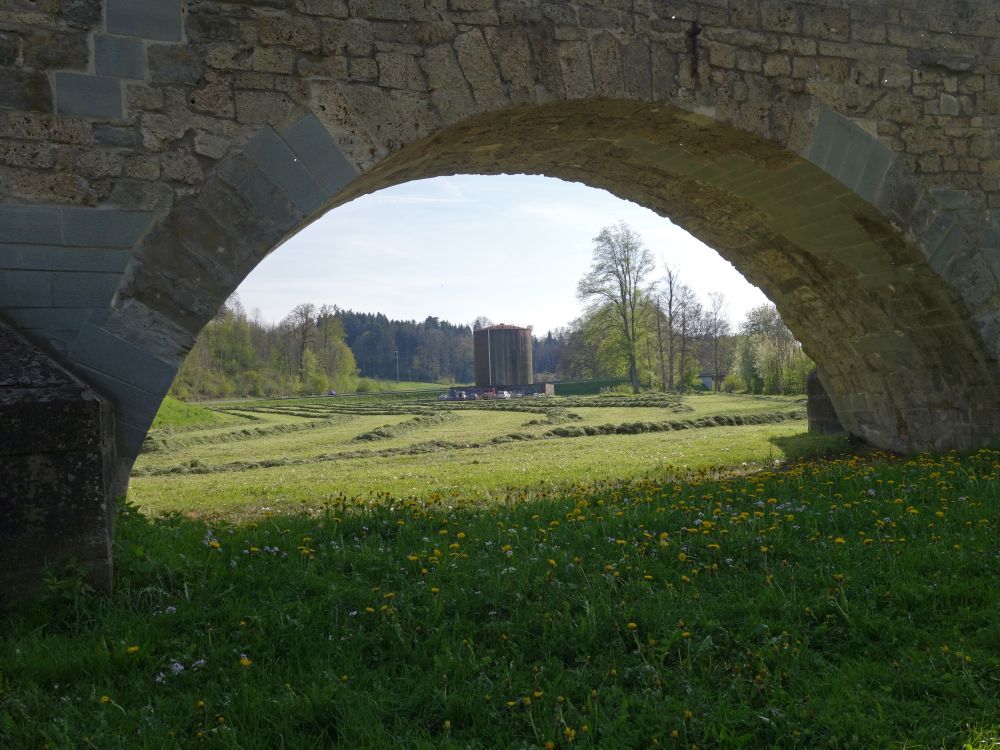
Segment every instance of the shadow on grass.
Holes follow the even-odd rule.
[[[116,545],[119,584],[111,596],[94,595],[77,580],[52,577],[35,606],[0,614],[0,748],[69,747],[124,748],[318,748],[671,747],[674,734],[702,747],[995,747],[1000,657],[1000,597],[996,596],[1000,453],[980,452],[910,461],[873,457],[872,463],[818,462],[816,471],[778,472],[688,484],[647,480],[590,484],[489,504],[457,499],[332,503],[316,515],[275,515],[237,523],[172,515],[149,519],[130,505],[120,509]],[[804,434],[772,441],[789,459],[849,449],[847,439]],[[826,502],[835,491],[852,502]]]
[[[859,450],[864,445],[850,435],[823,435],[804,432],[799,434],[788,436],[776,436],[769,438],[769,442],[781,451],[787,460],[791,462],[813,458],[839,456]]]

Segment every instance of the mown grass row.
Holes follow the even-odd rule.
[[[348,416],[327,416],[323,418],[307,421],[278,423],[232,429],[218,433],[199,435],[185,435],[174,437],[172,433],[152,433],[146,437],[142,449],[144,453],[166,453],[202,445],[248,441],[284,434],[321,429],[340,424],[348,420]]]
[[[1000,554],[996,543],[1000,510],[1000,452],[984,450],[974,455],[899,459],[883,456],[795,464],[789,470],[716,480],[608,482],[520,492],[490,504],[434,495],[418,500],[385,495],[362,502],[329,497],[319,518],[278,514],[253,523],[202,522],[176,515],[151,520],[126,509],[118,520],[118,589],[110,598],[90,593],[74,578],[52,578],[33,604],[4,612],[0,638],[0,747],[438,748],[848,748],[992,747],[1000,737]]]
[[[363,450],[344,449],[305,456],[271,456],[255,459],[244,459],[208,464],[199,458],[176,464],[139,465],[132,472],[137,477],[233,472],[267,468],[299,466],[337,461],[483,449],[507,444],[561,438],[577,438],[616,435],[620,436],[722,427],[776,424],[790,420],[801,420],[805,415],[799,411],[785,412],[768,412],[761,414],[721,415],[693,420],[676,420],[665,422],[635,422],[590,426],[559,426],[543,432],[512,432],[478,440],[460,441],[442,439],[418,440],[412,443],[383,449]],[[453,421],[456,417],[448,411],[434,414],[420,415],[396,424],[381,426],[353,437],[353,443],[370,443],[410,435],[417,431]],[[336,421],[326,424],[318,422],[292,425],[286,430],[275,429],[273,434],[300,431],[314,427],[332,426]],[[147,445],[153,445],[153,439],[147,439]],[[157,450],[143,448],[152,454]],[[213,442],[206,437],[205,443]]]

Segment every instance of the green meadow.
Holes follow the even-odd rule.
[[[538,399],[512,402],[354,401],[344,398],[229,404],[162,418],[151,434],[118,517],[116,591],[95,593],[71,567],[54,569],[36,598],[4,610],[0,642],[0,747],[7,748],[996,748],[1000,746],[999,452],[900,457],[866,451],[854,456],[847,441],[807,435],[801,400],[707,396]]]

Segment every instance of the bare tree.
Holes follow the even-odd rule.
[[[296,306],[286,317],[282,323],[282,327],[288,330],[297,345],[298,363],[298,378],[301,383],[304,375],[305,352],[316,337],[317,329],[317,316],[315,304],[305,303]]]
[[[676,330],[679,341],[679,389],[682,393],[686,391],[688,358],[691,353],[692,341],[700,333],[702,325],[702,307],[692,289],[682,283],[677,289],[677,312],[676,316],[677,324]]]
[[[678,310],[680,279],[679,272],[668,265],[657,295],[657,334],[660,352],[661,379],[667,390],[672,391],[675,385],[674,375],[675,371],[677,338],[676,323],[676,318]],[[664,369],[664,355],[663,334],[660,323],[661,316],[666,324],[667,354],[667,365]],[[664,380],[664,370],[667,374]]]
[[[704,317],[704,333],[708,339],[711,348],[713,367],[713,385],[716,392],[721,391],[722,372],[725,367],[726,342],[731,330],[726,311],[726,303],[725,296],[719,292],[711,292],[709,296],[709,304]]]
[[[578,283],[577,296],[587,302],[591,311],[607,306],[613,309],[618,322],[617,331],[628,362],[630,379],[634,394],[640,389],[637,360],[637,341],[641,318],[646,307],[643,303],[649,295],[649,288],[643,284],[654,268],[653,256],[642,244],[641,237],[623,222],[614,227],[605,227],[593,241],[593,259],[591,270]]]

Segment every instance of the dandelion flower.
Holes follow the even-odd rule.
[[[111,701],[110,697],[106,695],[102,695],[99,700],[101,704],[107,704],[111,702]]]
[[[134,654],[139,652],[141,648],[137,645],[132,645],[134,646],[129,646],[127,649],[127,653],[130,654]]]
[[[244,668],[248,668],[253,662],[246,654],[241,654],[240,657],[239,662]]]

